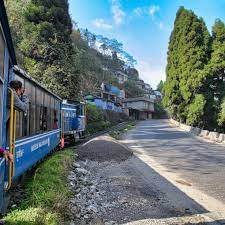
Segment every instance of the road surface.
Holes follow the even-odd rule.
[[[225,213],[225,146],[207,142],[198,138],[197,138],[186,132],[182,131],[178,128],[170,125],[167,120],[150,120],[140,122],[135,128],[127,133],[123,138],[122,143],[126,144],[135,154],[135,155],[152,168],[159,174],[164,177],[176,187],[196,202],[200,204],[207,211],[215,215],[220,213],[220,222],[225,224],[225,217],[223,217],[223,213]]]

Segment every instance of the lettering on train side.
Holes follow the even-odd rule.
[[[42,147],[46,145],[50,146],[50,138],[46,138],[48,139],[45,139],[39,142],[32,145],[31,148],[31,152],[35,151]]]
[[[24,154],[24,149],[21,149],[20,147],[20,149],[16,151],[16,161],[20,160],[18,159],[21,158],[22,158]]]

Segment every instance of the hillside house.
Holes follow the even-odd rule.
[[[128,98],[123,100],[123,103],[124,111],[130,118],[138,120],[149,119],[151,119],[153,115],[154,111],[154,100],[149,98],[143,97],[139,97],[135,98]]]

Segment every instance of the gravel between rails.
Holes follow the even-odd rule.
[[[74,162],[73,168],[68,177],[70,183],[70,187],[74,194],[70,201],[69,205],[71,212],[70,221],[70,225],[113,225],[122,224],[133,225],[150,224],[157,225],[162,224],[185,225],[191,225],[196,224],[200,225],[209,224],[204,216],[205,210],[191,199],[178,190],[147,165],[129,151],[129,149],[107,135],[97,137],[80,146],[78,150],[78,161]],[[176,201],[173,202],[173,196],[176,196]],[[141,174],[144,170],[145,175]],[[177,205],[178,199],[180,203]]]

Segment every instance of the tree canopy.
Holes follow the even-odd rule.
[[[169,44],[167,70],[166,68],[167,78],[164,87],[164,104],[169,110],[172,115],[183,122],[190,122],[190,117],[199,110],[194,110],[193,108],[200,99],[196,99],[201,92],[201,88],[206,75],[202,71],[209,59],[209,53],[210,35],[202,18],[198,18],[192,11],[184,9],[184,7],[179,7],[174,24],[174,28],[171,34]],[[200,97],[204,99],[204,96]]]
[[[166,81],[163,88],[164,96],[163,101],[164,105],[168,110],[172,117],[188,124],[199,126],[209,129],[215,129],[225,131],[224,101],[225,93],[225,25],[221,20],[217,19],[212,29],[212,34],[210,35],[202,18],[197,17],[193,12],[182,7],[181,6],[177,13],[173,30],[170,37],[168,52],[166,75]]]

